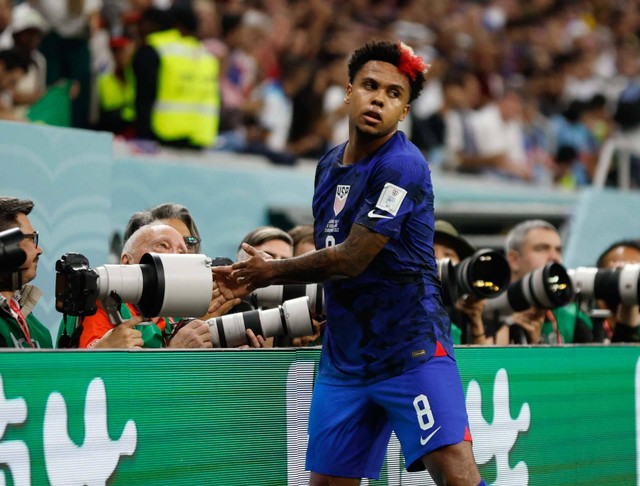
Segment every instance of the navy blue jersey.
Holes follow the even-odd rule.
[[[346,144],[336,147],[320,160],[316,172],[313,208],[315,223],[315,244],[318,249],[343,243],[355,222],[391,239],[363,273],[354,278],[337,278],[324,282],[327,318],[319,378],[328,383],[363,383],[395,376],[424,362],[436,354],[453,354],[449,319],[441,299],[441,291],[433,249],[434,221],[434,199],[429,168],[422,154],[401,132],[397,133],[375,153],[350,165],[340,164]]]

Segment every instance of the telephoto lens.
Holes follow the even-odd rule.
[[[105,309],[114,307],[110,304],[123,302],[137,305],[143,315],[148,317],[165,316],[196,316],[205,314],[211,302],[213,282],[211,272],[211,259],[201,254],[165,254],[145,253],[138,264],[127,265],[109,264],[90,269],[88,260],[83,255],[75,253],[66,253],[56,264],[56,309],[69,315],[80,316],[96,314],[96,298],[101,301]]]
[[[547,264],[543,267],[528,273],[519,280],[510,284],[505,292],[497,298],[486,302],[483,316],[509,315],[515,312],[523,311],[532,307],[542,309],[551,309],[566,305],[572,301],[574,297],[573,285],[567,271],[561,264],[553,262]]]
[[[448,306],[454,305],[460,295],[472,294],[482,299],[492,299],[497,297],[505,291],[509,283],[510,277],[510,269],[508,263],[502,254],[489,249],[482,249],[477,251],[472,255],[466,258],[454,266],[449,259],[438,260],[438,269],[443,289],[443,303]]]
[[[326,314],[325,309],[322,284],[316,283],[312,284],[296,284],[274,285],[258,289],[251,294],[251,299],[254,306],[263,309],[267,309],[276,307],[284,302],[304,296],[308,297],[310,311],[314,317],[318,316],[322,316]]]
[[[591,267],[580,267],[568,271],[577,292],[581,297],[601,299],[613,304],[638,305],[640,302],[640,264],[628,264],[621,267],[608,269],[603,269]]]
[[[247,344],[246,330],[253,329],[254,335],[262,335],[265,339],[274,336],[288,336],[292,338],[312,335],[314,332],[308,297],[306,296],[286,301],[272,309],[262,310],[254,310],[207,319],[211,333],[213,346],[220,348],[230,348]]]

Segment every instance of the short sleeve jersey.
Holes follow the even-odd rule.
[[[370,382],[394,376],[423,363],[435,355],[447,354],[454,357],[449,318],[441,300],[441,290],[433,248],[434,222],[434,198],[428,165],[421,153],[401,132],[397,133],[373,154],[351,165],[340,164],[346,144],[336,147],[321,159],[316,170],[315,189],[313,204],[315,245],[319,249],[343,243],[355,222],[387,237],[389,241],[364,272],[353,278],[338,278],[329,280],[324,283],[327,319],[319,377],[324,382],[353,384]]]

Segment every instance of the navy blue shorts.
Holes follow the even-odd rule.
[[[456,362],[448,356],[432,358],[427,362],[398,376],[370,384],[353,386],[336,385],[317,382],[314,387],[309,420],[309,441],[305,469],[318,473],[342,477],[379,479],[391,432],[394,431],[401,444],[408,471],[416,471],[425,469],[419,459],[429,452],[443,446],[470,440],[464,394]]]

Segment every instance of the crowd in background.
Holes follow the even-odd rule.
[[[633,131],[640,123],[640,12],[637,1],[583,0],[488,0],[466,1],[428,0],[253,0],[129,0],[32,0],[18,4],[0,1],[0,117],[15,120],[37,120],[83,128],[107,129],[128,140],[144,139],[180,147],[262,154],[278,164],[293,164],[300,158],[314,158],[347,139],[348,127],[343,100],[347,78],[347,54],[370,39],[402,40],[432,64],[424,92],[413,104],[411,115],[401,127],[426,154],[432,168],[485,175],[571,189],[591,183],[602,143],[614,133]],[[171,36],[157,34],[173,30],[181,49],[191,48],[189,56],[207,59],[207,66],[193,64],[189,72],[196,73],[189,106],[200,115],[163,125],[157,106],[170,106],[173,99],[161,69]],[[169,133],[160,126],[197,124],[200,134]],[[71,102],[66,121],[53,99]],[[631,175],[637,185],[639,175],[636,164]]]

